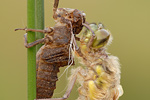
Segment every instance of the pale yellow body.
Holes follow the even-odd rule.
[[[98,57],[93,57],[87,56],[88,60],[87,62],[85,61],[82,62],[83,65],[88,67],[79,67],[75,69],[72,69],[72,78],[76,73],[77,75],[77,81],[80,85],[79,89],[78,87],[79,95],[79,96],[77,100],[118,100],[118,99],[123,93],[122,86],[121,88],[120,81],[120,66],[118,62],[118,58],[114,56],[110,56],[106,58],[102,59],[104,60],[98,59],[96,58]],[[102,65],[106,65],[104,66],[106,67],[102,67]],[[99,63],[103,63],[102,64],[101,66]],[[110,72],[107,71],[109,70]],[[99,58],[101,58],[100,56]]]
[[[77,100],[118,100],[121,95],[123,94],[123,90],[121,85],[120,84],[120,65],[117,57],[110,55],[106,52],[106,48],[105,45],[110,43],[112,40],[110,33],[108,31],[104,30],[103,33],[105,36],[104,38],[98,40],[98,38],[92,43],[97,45],[93,45],[93,49],[91,46],[90,50],[88,50],[86,44],[90,33],[88,31],[85,36],[83,36],[81,44],[81,50],[83,54],[85,59],[81,58],[83,57],[78,57],[78,59],[81,63],[81,64],[82,67],[75,68],[77,69],[72,69],[72,75],[70,76],[70,80],[71,79],[77,75],[77,83],[81,84],[80,85],[79,89],[78,87],[79,94],[79,98],[78,96]],[[97,34],[96,35],[97,38],[99,34],[102,37],[101,33]],[[102,39],[107,39],[103,42],[101,42]],[[93,24],[93,28],[91,24],[91,27],[94,29],[95,27]],[[95,31],[100,30],[101,32],[101,30],[97,28]],[[96,49],[94,48],[95,46],[96,48]]]

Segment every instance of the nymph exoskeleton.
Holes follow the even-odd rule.
[[[110,55],[106,52],[106,46],[110,44],[112,40],[112,37],[109,31],[104,29],[103,28],[102,24],[97,25],[95,24],[90,24],[91,28],[95,33],[95,37],[93,41],[90,41],[90,39],[92,35],[91,31],[87,30],[83,33],[83,35],[80,40],[81,44],[80,45],[81,51],[83,54],[81,58],[78,59],[81,61],[82,67],[77,67],[76,69],[72,69],[72,75],[70,76],[70,80],[77,79],[77,83],[81,84],[80,85],[79,89],[78,87],[79,95],[79,96],[77,100],[118,100],[118,99],[123,93],[122,87],[120,84],[120,65],[117,57]],[[88,43],[91,42],[91,44],[89,47]]]
[[[25,30],[26,32],[31,31],[36,32],[40,32],[45,34],[45,37],[41,39],[35,41],[31,43],[27,43],[27,32],[24,36],[25,42],[24,44],[26,48],[29,48],[36,45],[40,43],[44,43],[44,44],[39,50],[37,53],[36,58],[37,73],[36,92],[36,99],[38,99],[51,98],[56,87],[56,81],[58,80],[57,75],[58,72],[60,67],[64,67],[64,66],[73,64],[74,63],[71,51],[73,48],[77,50],[80,55],[82,55],[79,48],[77,46],[75,40],[80,40],[75,35],[79,33],[82,29],[83,26],[89,27],[86,23],[85,25],[85,14],[82,12],[76,9],[64,8],[57,8],[58,6],[59,0],[54,0],[54,4],[53,13],[54,11],[53,17],[56,23],[54,27],[49,27],[44,30],[32,29],[25,28],[23,29],[15,29],[16,31],[19,30]],[[69,93],[66,93],[62,99],[64,99],[68,97]],[[91,36],[94,37],[94,36],[95,35]]]

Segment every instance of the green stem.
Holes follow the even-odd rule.
[[[44,0],[35,0],[35,28],[38,29],[44,29]],[[36,39],[40,39],[44,37],[44,34],[40,33],[41,32],[36,32]],[[42,45],[43,44],[38,44],[36,47],[37,52],[39,49]]]
[[[27,49],[27,65],[28,81],[28,100],[34,100],[36,97],[36,48],[35,46]],[[28,28],[35,29],[35,0],[27,0],[27,24]],[[27,38],[29,43],[35,41],[35,33],[33,32],[28,32],[28,34]]]

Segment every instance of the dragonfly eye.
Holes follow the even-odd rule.
[[[93,42],[92,47],[97,49],[105,46],[107,43],[110,37],[110,34],[107,30],[103,29],[99,29],[95,32],[96,38]]]

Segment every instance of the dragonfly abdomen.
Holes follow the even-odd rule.
[[[49,64],[41,63],[40,64],[39,68],[38,66],[37,75],[37,91],[36,89],[37,93],[37,97],[38,99],[43,98],[51,98],[53,94],[54,90],[55,88],[56,90],[56,81],[58,80],[57,75],[57,74],[59,71],[59,67]]]
[[[68,45],[62,46],[64,47],[50,48],[50,46],[45,46],[45,45],[38,51],[37,55],[37,59],[36,57],[37,61],[37,88],[36,93],[37,97],[35,98],[39,99],[50,98],[53,96],[53,93],[56,88],[56,81],[58,80],[57,73],[59,72],[59,68],[68,65],[69,58],[69,54]]]

